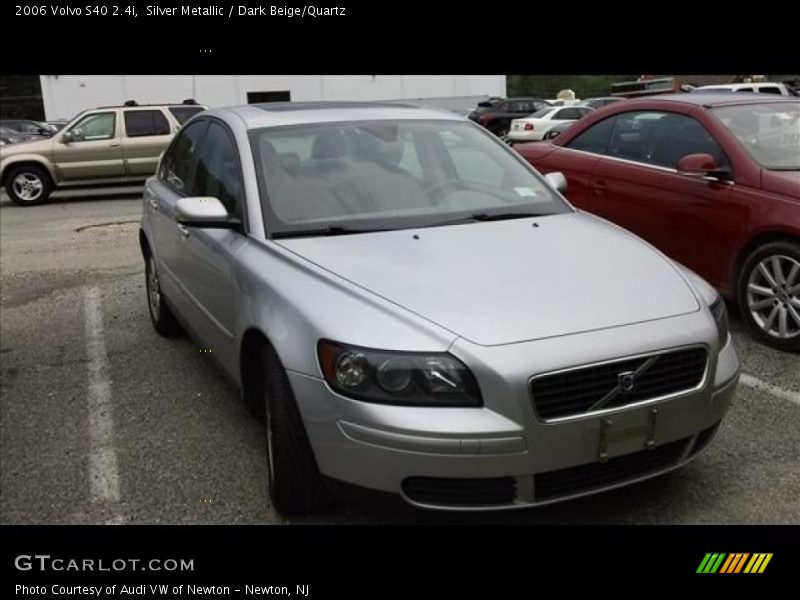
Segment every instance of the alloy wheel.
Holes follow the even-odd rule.
[[[22,172],[13,179],[12,184],[13,190],[20,199],[27,202],[32,202],[37,200],[42,195],[44,188],[44,184],[41,178],[36,174],[29,172]]]
[[[782,340],[788,340],[800,336],[800,262],[789,256],[776,254],[764,258],[752,270],[749,276],[747,288],[747,299],[748,309],[755,323],[768,335]]]

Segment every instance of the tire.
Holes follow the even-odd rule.
[[[9,196],[14,203],[21,206],[31,206],[44,203],[48,200],[53,188],[53,183],[48,172],[42,167],[35,165],[22,165],[10,169],[5,181],[5,187]]]
[[[161,291],[154,256],[148,251],[145,256],[145,270],[148,311],[153,326],[160,335],[167,337],[174,335],[180,332],[180,327],[178,323],[166,302],[164,297]]]
[[[274,350],[266,344],[262,352],[264,403],[264,425],[266,438],[269,492],[273,505],[278,512],[288,517],[305,515],[330,503],[330,496],[324,484],[298,408],[286,374]]]
[[[742,266],[737,281],[737,298],[742,318],[748,330],[754,338],[776,349],[792,352],[800,352],[800,242],[787,240],[768,243],[758,248],[747,257]]]

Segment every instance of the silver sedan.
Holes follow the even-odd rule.
[[[265,420],[271,501],[286,516],[311,511],[340,491],[365,490],[389,493],[419,507],[453,510],[509,509],[550,503],[635,482],[676,468],[695,458],[712,439],[734,395],[740,368],[728,331],[724,302],[707,283],[625,230],[573,208],[562,196],[566,183],[559,173],[543,177],[484,129],[454,114],[401,105],[354,103],[289,103],[210,110],[190,119],[165,152],[156,175],[147,182],[140,235],[152,324],[164,336],[186,329],[235,382],[252,412]]]

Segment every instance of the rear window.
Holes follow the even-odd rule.
[[[548,107],[540,110],[528,116],[528,118],[543,118],[545,117],[554,110],[552,107]]]
[[[176,106],[168,109],[178,122],[179,124],[183,124],[196,114],[203,111],[205,108],[198,106]]]
[[[137,137],[163,135],[168,135],[170,131],[169,123],[163,113],[158,110],[140,110],[136,111],[125,111],[124,115],[126,134],[130,137]]]

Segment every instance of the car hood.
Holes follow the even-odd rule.
[[[524,219],[331,237],[319,237],[279,240],[281,245],[311,262],[421,316],[474,343],[482,345],[497,345],[564,335],[670,317],[699,310],[699,303],[687,282],[667,259],[641,240],[600,219],[584,213],[572,213],[535,219]]]
[[[16,143],[3,147],[2,159],[17,154],[40,153],[48,153],[52,150],[53,139],[50,137],[35,137],[37,138],[23,139]]]
[[[788,171],[764,170],[762,183],[764,190],[788,196],[796,200],[800,200],[800,171]]]

